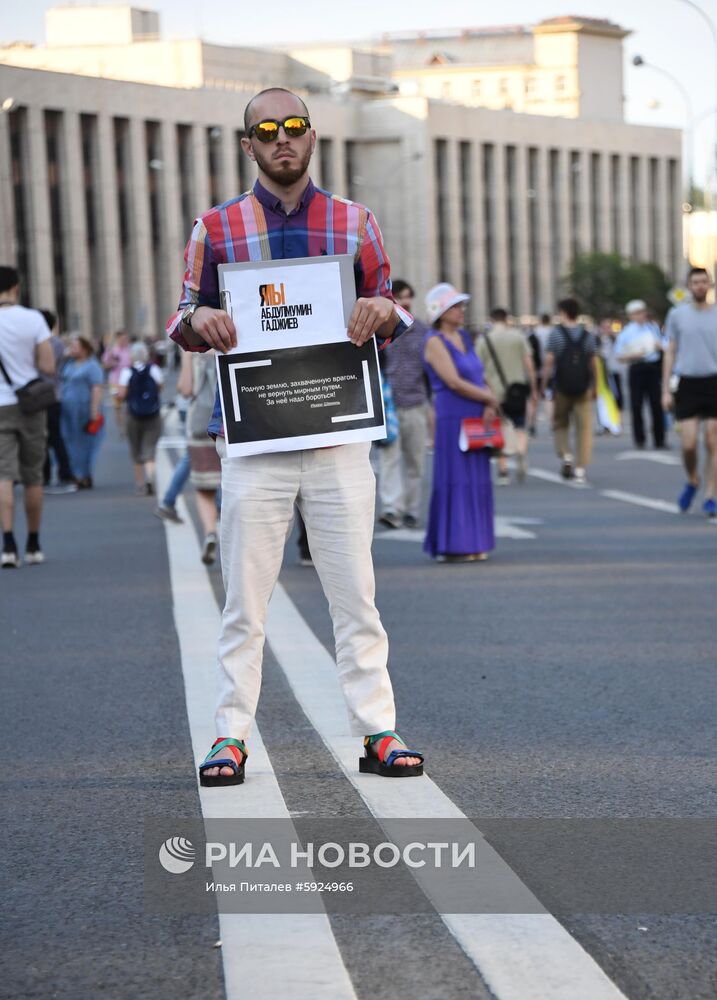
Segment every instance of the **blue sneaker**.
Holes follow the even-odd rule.
[[[686,513],[692,504],[696,495],[698,487],[691,484],[687,483],[683,489],[678,499],[678,506],[681,512]]]
[[[705,515],[709,518],[713,518],[717,517],[717,502],[712,498],[708,498],[703,504],[703,511]]]

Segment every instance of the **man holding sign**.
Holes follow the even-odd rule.
[[[395,706],[387,668],[388,644],[374,601],[375,586],[371,552],[376,484],[369,463],[369,441],[327,447],[227,457],[219,392],[208,433],[215,435],[222,460],[221,552],[226,596],[218,653],[221,687],[216,719],[218,737],[199,769],[202,785],[240,784],[244,779],[247,745],[260,691],[265,618],[297,502],[306,524],[311,552],[330,606],[336,643],[336,659],[353,735],[364,737],[365,756],[360,760],[360,770],[387,776],[421,775],[423,754],[407,750],[395,733]],[[317,138],[302,99],[279,87],[254,96],[245,110],[243,150],[258,166],[258,180],[251,192],[208,211],[196,221],[185,254],[186,268],[179,310],[168,322],[168,334],[187,351],[203,351],[212,347],[223,354],[236,348],[244,333],[220,305],[218,266],[225,264],[285,260],[351,254],[357,297],[347,323],[347,338],[359,349],[375,335],[383,347],[411,325],[411,316],[396,305],[391,295],[390,268],[376,220],[367,208],[315,188],[308,174]],[[282,292],[274,287],[271,300]]]

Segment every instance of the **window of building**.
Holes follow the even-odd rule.
[[[660,202],[659,191],[659,166],[657,157],[650,157],[649,162],[649,212],[650,234],[650,259],[654,262],[660,262],[660,238],[658,216],[658,206]]]
[[[495,160],[493,144],[484,143],[482,147],[481,166],[483,190],[482,221],[483,225],[485,270],[487,304],[490,309],[495,302],[496,291],[495,254],[495,217],[494,213],[495,183]]]
[[[447,199],[448,195],[447,186],[448,182],[447,173],[447,140],[437,138],[434,142],[434,168],[436,199],[437,247],[439,274],[439,280],[443,282],[451,280],[450,267],[448,256],[448,210]]]
[[[566,75],[560,74],[555,77],[555,90],[556,94],[560,95],[564,94],[567,88],[567,84]]]
[[[620,156],[612,153],[610,161],[610,196],[611,202],[610,221],[610,251],[622,253],[621,222],[623,208],[620,163]]]
[[[329,191],[333,191],[334,182],[333,145],[333,140],[330,138],[319,138],[319,159],[321,182],[322,188]]]
[[[631,259],[635,260],[639,257],[638,248],[638,241],[640,218],[639,206],[640,186],[640,165],[638,156],[631,156],[629,167],[630,199],[630,241],[629,254]]]
[[[569,192],[570,210],[570,239],[571,255],[573,259],[583,250],[580,239],[581,214],[580,186],[582,170],[579,151],[570,151],[570,160]]]
[[[516,169],[517,151],[515,146],[509,144],[505,149],[504,161],[506,206],[506,213],[508,252],[508,278],[509,300],[507,308],[511,311],[515,312],[518,306],[518,297],[517,293],[519,264],[517,252],[517,238],[516,225],[517,221],[516,194]]]
[[[552,255],[552,273],[553,279],[552,298],[556,299],[558,291],[558,282],[561,275],[563,248],[562,225],[562,201],[563,187],[560,151],[552,148],[549,153],[549,212]]]
[[[471,99],[474,101],[480,101],[482,94],[482,81],[479,79],[474,79],[471,84]]]
[[[500,97],[505,97],[509,95],[510,89],[510,83],[509,78],[504,77],[499,79],[498,84],[498,89]]]
[[[680,267],[681,248],[678,243],[678,238],[680,211],[679,207],[681,203],[679,185],[679,175],[678,160],[669,158],[668,165],[668,214],[669,252],[673,280],[678,275]]]
[[[528,234],[530,301],[528,308],[530,312],[535,313],[542,310],[539,305],[539,279],[541,260],[539,240],[538,195],[540,181],[539,174],[539,152],[537,148],[532,147],[528,149]]]
[[[55,302],[60,328],[65,329],[68,324],[64,244],[64,226],[61,184],[61,176],[63,168],[61,146],[64,140],[64,121],[62,112],[54,111],[44,111],[44,117],[51,237],[52,257],[55,288]]]
[[[591,229],[591,250],[598,251],[600,243],[600,233],[601,207],[603,203],[603,193],[601,189],[601,157],[599,153],[591,153],[590,162],[590,207]]]
[[[192,164],[191,125],[178,124],[177,129],[177,144],[179,171],[180,200],[183,225],[183,231],[189,233],[193,227],[192,199]]]
[[[27,109],[19,106],[8,113],[12,172],[13,202],[16,243],[16,264],[20,277],[20,292],[22,304],[28,306],[32,298],[32,292],[29,253],[27,201],[29,193],[25,182],[29,175],[27,143],[28,135]]]
[[[529,76],[525,78],[525,89],[526,95],[530,96],[534,96],[537,92],[538,88],[537,85],[537,81],[535,77]]]
[[[101,284],[101,275],[97,263],[99,188],[97,182],[98,158],[98,127],[97,116],[88,114],[80,114],[80,125],[82,155],[84,208],[88,250],[88,260],[90,279],[90,329],[98,328],[101,324],[101,317],[106,314],[105,301],[106,291]]]
[[[206,127],[208,158],[208,170],[211,205],[218,205],[222,200],[221,188],[220,163],[221,145],[224,131],[218,126]]]
[[[462,261],[462,289],[469,294],[473,293],[474,253],[473,235],[475,231],[474,213],[472,192],[473,150],[471,142],[462,140],[459,147],[460,157],[459,167],[460,189],[460,203],[461,207],[460,220],[461,253]],[[472,303],[468,303],[468,308],[470,313]]]
[[[452,95],[452,86],[450,81],[444,80],[441,85],[441,95],[442,99],[446,100],[450,100]]]

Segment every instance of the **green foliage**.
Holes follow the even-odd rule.
[[[589,252],[577,255],[573,260],[568,275],[563,279],[565,287],[579,300],[584,312],[596,318],[621,316],[626,303],[632,299],[643,299],[655,317],[661,322],[670,306],[667,294],[671,284],[662,270],[652,262],[631,263],[614,253]]]

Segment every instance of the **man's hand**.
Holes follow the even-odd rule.
[[[395,315],[393,301],[384,297],[358,298],[350,317],[347,331],[349,339],[355,346],[360,347]]]
[[[672,394],[668,391],[663,391],[662,396],[662,408],[664,412],[668,413],[672,410],[673,406],[673,398]]]
[[[191,330],[196,334],[206,343],[220,352],[224,353],[237,346],[237,335],[235,326],[230,316],[226,311],[205,306],[199,306],[191,317]]]

